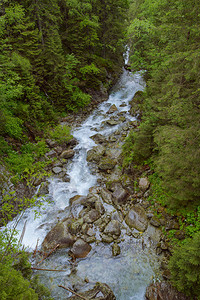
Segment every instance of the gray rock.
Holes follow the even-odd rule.
[[[116,161],[112,160],[114,159],[107,158],[105,158],[101,160],[98,166],[101,171],[106,171],[114,169],[115,165],[116,165]]]
[[[100,194],[104,202],[108,204],[112,204],[112,194],[105,188],[101,188],[100,190]]]
[[[118,119],[117,121],[115,120],[110,119],[112,120],[107,120],[106,123],[111,126],[114,126],[120,123],[120,122]]]
[[[65,150],[61,153],[60,157],[66,159],[72,158],[74,156],[75,152],[73,149],[67,149],[69,150]]]
[[[77,234],[82,228],[83,222],[83,218],[81,218],[71,223],[70,228],[70,232],[73,234]]]
[[[47,139],[46,138],[46,142],[49,147],[52,148],[56,146],[56,141],[55,140]]]
[[[73,245],[72,249],[71,250],[71,251],[73,254],[75,258],[82,258],[86,257],[91,250],[92,248],[88,243],[81,239],[78,239]]]
[[[131,228],[134,228],[138,230],[138,231],[142,231],[142,232],[146,230],[148,225],[148,222],[146,214],[144,209],[140,206],[136,206],[130,210],[127,215],[125,219],[126,224]]]
[[[149,187],[150,186],[150,182],[149,182],[148,178],[144,177],[145,178],[140,178],[139,183],[139,188],[143,191],[145,192]]]
[[[101,158],[105,153],[105,147],[101,145],[97,146],[92,148],[94,149],[89,150],[87,153],[87,161],[92,161],[99,162]]]
[[[106,142],[106,138],[102,135],[100,134],[96,134],[91,137],[95,142],[100,144]]]
[[[114,112],[118,111],[118,110],[115,104],[111,105],[111,106],[107,113],[110,114],[114,113]]]
[[[92,209],[92,210],[85,214],[83,218],[84,222],[87,223],[92,223],[96,221],[96,220],[100,218],[101,215],[100,215],[99,211],[98,211],[94,209]]]
[[[105,228],[104,233],[108,235],[114,235],[119,236],[121,234],[120,223],[116,220],[111,220]]]
[[[63,248],[67,248],[72,246],[76,239],[76,238],[69,233],[68,229],[69,221],[71,220],[66,220],[68,221],[61,222],[57,224],[56,225],[46,236],[42,244],[43,249],[46,250],[53,249],[57,244],[61,245],[59,247]]]
[[[45,154],[46,157],[52,157],[57,156],[57,154],[55,150],[52,150]]]
[[[116,204],[122,204],[126,203],[126,199],[127,200],[129,196],[128,192],[124,189],[120,183],[116,183],[112,185],[113,195],[112,193],[113,198],[113,202]]]

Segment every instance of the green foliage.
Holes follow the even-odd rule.
[[[65,142],[65,143],[69,141],[70,141],[70,138],[71,140],[73,136],[71,135],[70,130],[71,130],[70,127],[69,127],[65,125],[59,125],[61,124],[57,125],[53,130],[51,130],[47,133],[48,137],[49,137],[54,140],[58,143],[61,144]]]
[[[168,194],[165,190],[163,186],[163,183],[161,179],[158,175],[157,173],[154,173],[148,177],[149,180],[151,184],[151,194],[148,198],[148,201],[153,204],[153,203],[157,202],[161,204],[162,206],[166,206],[166,203],[167,205],[169,195]]]
[[[181,291],[190,296],[196,296],[199,300],[200,290],[200,254],[199,250],[200,246],[200,231],[194,234],[193,238],[189,238],[185,240],[183,245],[176,248],[174,251],[169,264],[169,268],[171,272],[171,279],[176,288]]]
[[[25,280],[20,272],[12,268],[8,268],[8,266],[1,263],[0,266],[0,298],[3,300],[10,299],[21,300],[25,299],[36,300],[38,299],[38,297],[34,290],[30,288],[30,282],[27,280]]]

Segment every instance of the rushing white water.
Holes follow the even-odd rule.
[[[119,110],[112,114],[112,118],[118,118],[120,113],[124,113],[127,121],[132,121],[136,119],[129,114],[129,103],[136,92],[143,89],[145,85],[140,73],[133,74],[124,70],[124,71],[119,81],[112,90],[108,100],[102,103],[81,125],[72,132],[78,143],[75,148],[75,156],[69,162],[67,168],[67,173],[70,178],[70,182],[62,182],[60,179],[54,178],[49,179],[49,195],[46,197],[51,200],[51,204],[44,202],[44,207],[37,210],[41,212],[41,217],[34,219],[34,210],[32,209],[26,211],[18,226],[19,234],[22,230],[26,221],[26,230],[23,240],[23,244],[30,249],[34,249],[39,238],[39,244],[40,246],[46,234],[58,220],[67,217],[70,198],[76,195],[87,195],[90,188],[96,184],[98,177],[92,173],[86,159],[87,151],[94,147],[95,143],[91,137],[98,132],[103,135],[108,136],[117,130],[122,124],[118,124],[114,126],[110,126],[105,122],[111,118],[107,112],[114,103]],[[102,244],[94,248],[86,259],[80,261],[78,265],[77,275],[81,281],[86,276],[92,281],[99,281],[108,283],[114,291],[119,300],[143,299],[146,286],[154,274],[154,270],[153,263],[157,268],[155,255],[149,250],[143,251],[141,243],[132,238],[126,237],[124,243],[120,245],[122,253],[118,258],[113,258],[111,248]],[[70,272],[64,274],[54,274],[47,276],[47,274],[43,274],[43,282],[51,288],[54,297],[61,300],[66,297],[63,291],[58,291],[52,287],[51,280],[52,275],[54,282],[54,287],[58,283],[65,281],[69,282],[71,279],[67,277]],[[62,270],[64,267],[69,268],[70,264],[66,257],[66,252],[63,250],[58,250],[51,260],[45,261],[42,267],[46,267],[53,268],[62,265]],[[113,209],[109,205],[105,206],[108,211]]]

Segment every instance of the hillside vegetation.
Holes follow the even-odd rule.
[[[200,72],[199,32],[200,20],[200,9],[198,1],[192,0],[187,1],[181,0],[174,1],[156,0],[137,0],[132,2],[130,9],[130,25],[128,30],[131,52],[130,61],[133,70],[143,70],[147,85],[145,92],[137,100],[139,107],[142,112],[142,121],[138,132],[130,134],[124,147],[125,165],[150,164],[155,173],[152,177],[153,194],[154,198],[168,209],[171,209],[172,214],[180,217],[182,227],[187,224],[186,239],[183,243],[182,247],[177,249],[171,264],[172,280],[179,289],[194,297],[199,295],[200,271],[200,261],[198,253],[198,246],[200,239],[200,216],[199,212],[200,198]]]

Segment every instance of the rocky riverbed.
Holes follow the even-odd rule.
[[[166,230],[173,229],[180,233],[178,224],[175,219],[171,219],[159,205],[152,207],[149,202],[150,184],[148,177],[151,171],[148,167],[139,170],[134,168],[123,170],[122,165],[122,146],[130,130],[138,130],[139,121],[137,117],[139,112],[137,105],[132,100],[134,94],[143,89],[144,84],[140,74],[133,75],[125,70],[118,84],[113,90],[108,100],[104,102],[88,116],[84,113],[74,119],[73,115],[63,120],[62,125],[73,125],[73,132],[74,138],[62,145],[57,145],[53,140],[47,140],[49,151],[46,155],[47,159],[53,157],[53,162],[48,167],[53,173],[52,179],[36,180],[32,183],[38,187],[37,196],[45,195],[44,199],[51,200],[51,204],[46,203],[41,213],[41,218],[35,221],[31,211],[27,211],[24,219],[19,226],[23,227],[26,221],[26,233],[23,239],[26,245],[34,249],[39,236],[40,240],[38,244],[40,251],[35,262],[36,265],[46,254],[52,253],[39,264],[41,269],[56,269],[62,271],[39,271],[41,275],[41,281],[50,288],[55,299],[64,299],[71,296],[69,291],[58,288],[59,284],[70,287],[74,292],[83,293],[89,289],[94,291],[96,282],[100,281],[109,285],[119,300],[138,299],[144,299],[146,288],[153,279],[159,279],[161,275],[160,266],[162,266],[164,278],[168,278],[169,275],[166,268],[166,262],[171,250],[167,240],[160,228],[164,226]],[[101,289],[96,292],[96,299],[114,299],[114,295],[109,291],[104,295]],[[160,214],[159,218],[154,216],[155,207]],[[158,299],[150,297],[147,299]]]

